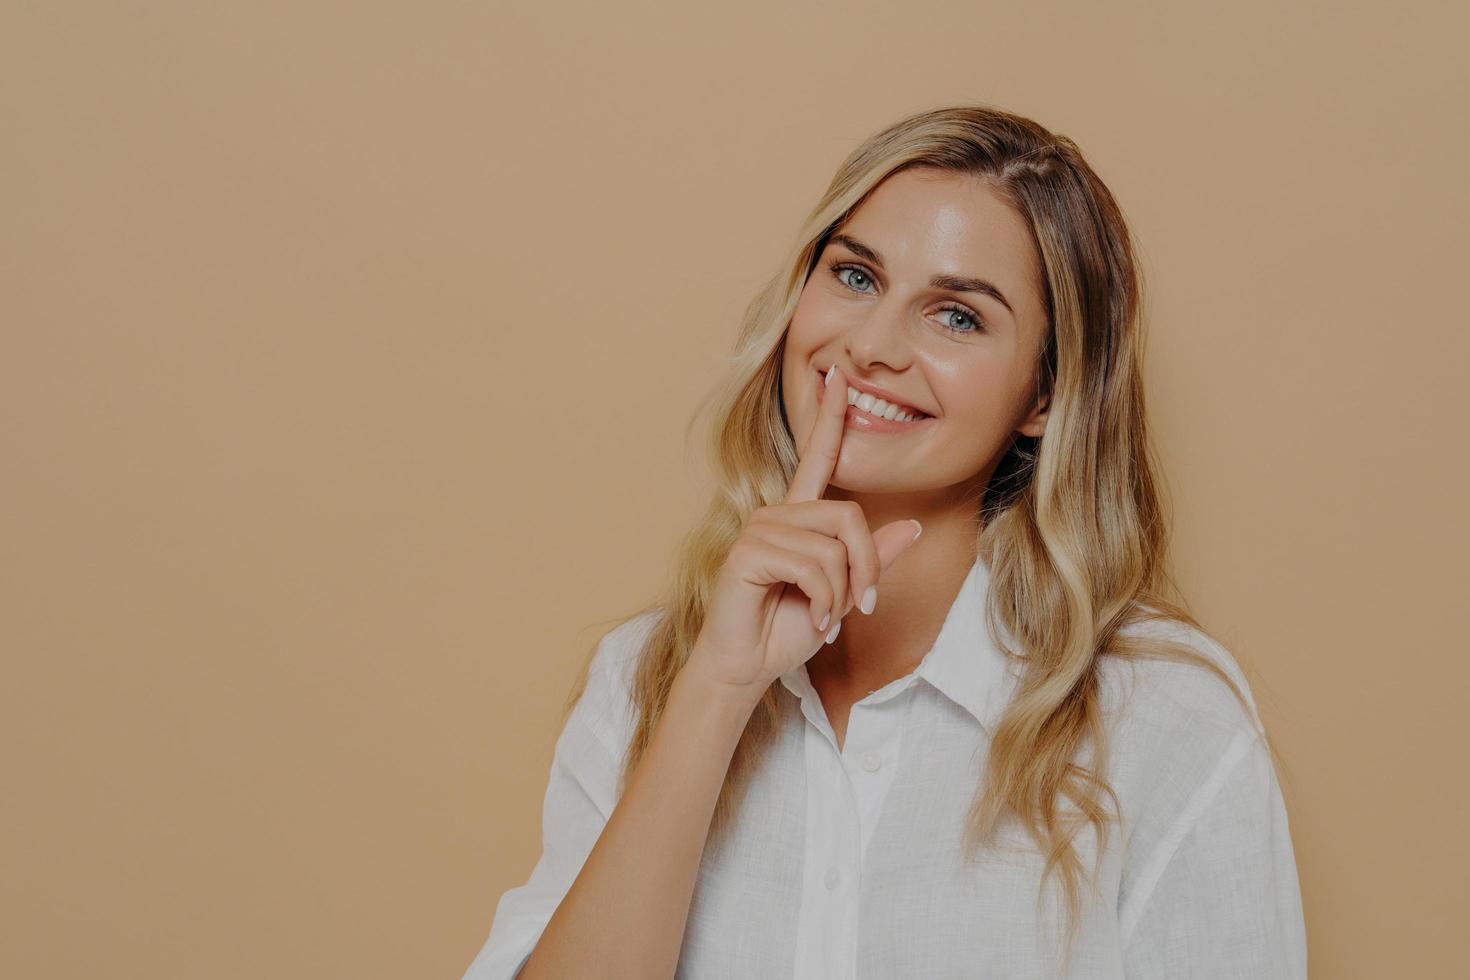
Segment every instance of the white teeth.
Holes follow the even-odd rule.
[[[915,420],[918,416],[912,415],[881,399],[875,398],[871,395],[857,390],[849,386],[847,390],[847,400],[849,405],[855,405],[864,411],[882,418],[904,422]]]

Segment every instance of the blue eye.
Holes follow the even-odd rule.
[[[869,282],[873,281],[867,272],[859,267],[848,264],[842,264],[833,266],[833,273],[836,278],[846,286],[856,292],[866,292],[866,290],[854,289],[849,281],[844,281],[841,274],[846,271],[851,271]]]
[[[940,312],[949,313],[953,313],[970,321],[974,326],[970,329],[957,329],[951,325],[948,329],[955,330],[955,332],[966,333],[976,332],[982,329],[984,323],[978,317],[966,308],[958,306],[948,306],[942,308]]]
[[[951,323],[945,325],[945,329],[954,333],[965,334],[983,332],[985,321],[978,314],[963,306],[953,304],[941,308],[940,312],[955,314],[972,324],[967,328],[956,327]],[[848,289],[860,294],[868,294],[868,290],[854,287],[851,280],[843,279],[843,272],[850,272],[870,284],[874,282],[873,277],[862,267],[848,263],[842,263],[831,266],[833,276]]]

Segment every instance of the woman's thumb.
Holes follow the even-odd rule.
[[[873,533],[873,539],[882,570],[886,570],[893,561],[916,541],[922,531],[922,525],[915,519],[904,519],[886,525]]]

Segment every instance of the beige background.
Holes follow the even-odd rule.
[[[728,349],[739,314],[844,155],[878,126],[944,101],[981,100],[1018,111],[1078,140],[1122,202],[1142,243],[1151,294],[1149,394],[1176,515],[1179,578],[1200,615],[1251,670],[1257,698],[1279,745],[1306,903],[1314,978],[1463,977],[1467,871],[1465,514],[1467,160],[1465,18],[1448,4],[1236,3],[1216,11],[1152,4],[756,3],[695,13],[687,4],[294,3],[7,3],[0,18],[3,563],[3,974],[8,977],[458,977],[485,939],[498,895],[527,876],[539,850],[540,801],[565,693],[606,620],[648,597],[708,489],[703,456],[686,456],[683,426]]]

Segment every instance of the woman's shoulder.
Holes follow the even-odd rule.
[[[1107,732],[1108,780],[1128,818],[1134,846],[1146,849],[1186,824],[1188,815],[1219,795],[1265,793],[1263,781],[1241,783],[1230,779],[1232,773],[1270,772],[1271,754],[1244,670],[1230,649],[1199,627],[1177,620],[1160,619],[1131,624],[1121,632],[1144,643],[1165,640],[1181,644],[1234,682],[1244,699],[1244,705],[1221,676],[1204,664],[1157,658],[1105,655],[1100,665],[1100,704]]]
[[[586,668],[585,681],[576,697],[573,713],[593,731],[610,752],[616,755],[624,751],[635,720],[634,695],[638,663],[646,642],[663,615],[662,608],[652,607],[631,615],[607,631],[598,641]]]
[[[589,669],[589,676],[594,673],[610,678],[628,675],[632,670],[653,630],[664,615],[662,607],[650,607],[629,616],[607,631],[598,642]]]
[[[1221,641],[1196,625],[1172,618],[1151,618],[1132,622],[1118,632],[1128,643],[1145,647],[1146,655],[1105,654],[1100,665],[1104,703],[1113,711],[1142,722],[1151,720],[1160,725],[1182,725],[1193,730],[1206,727],[1228,732],[1262,728],[1248,677],[1235,655]],[[1199,661],[1146,654],[1154,650],[1163,655],[1162,643],[1178,644]],[[1230,688],[1233,682],[1241,697]]]

